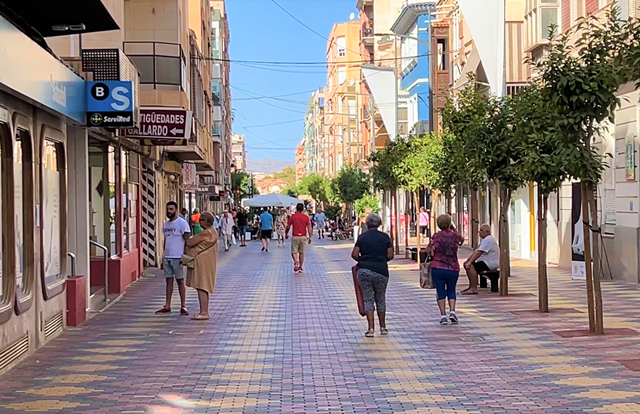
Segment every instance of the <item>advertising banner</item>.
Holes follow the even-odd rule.
[[[584,243],[583,217],[581,205],[581,188],[580,183],[572,183],[572,190],[571,229],[572,241],[571,245],[572,251],[572,279],[577,280],[585,280],[586,278],[585,274]]]
[[[197,175],[196,172],[196,165],[193,163],[183,163],[183,189],[186,191],[195,191],[199,188]]]

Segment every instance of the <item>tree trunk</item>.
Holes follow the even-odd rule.
[[[419,194],[419,190],[416,190],[413,194],[414,202],[414,206],[416,210],[416,218],[415,222],[416,226],[417,251],[417,262],[420,266],[420,253],[421,249],[420,238],[419,217],[420,211],[418,205]]]
[[[393,227],[395,230],[395,234],[396,236],[394,240],[395,248],[395,253],[397,256],[400,252],[399,247],[399,241],[400,235],[399,230],[399,224],[398,197],[398,192],[395,188],[392,195],[393,199],[392,199],[394,219],[393,222]]]
[[[471,223],[470,243],[472,248],[475,249],[478,247],[479,217],[479,202],[478,198],[479,192],[475,189],[471,187]]]
[[[405,219],[405,249],[409,247],[410,247],[409,242],[409,219],[408,200],[411,196],[411,192],[406,192],[406,189],[405,191],[405,198],[404,196],[405,204],[405,211],[403,211],[403,215]]]
[[[437,206],[441,199],[441,193],[437,192],[432,192],[432,199],[430,215],[430,221],[429,225],[431,237],[435,232],[436,230]]]
[[[389,205],[390,214],[389,225],[391,238],[393,243],[395,244],[395,241],[396,237],[394,233],[395,228],[393,216],[394,214],[393,206],[394,206],[393,200],[394,198],[394,190],[390,190],[389,195],[390,193],[390,207]]]
[[[501,195],[500,200],[500,215],[499,236],[500,258],[500,296],[508,296],[508,281],[510,274],[510,255],[509,232],[509,223],[508,212],[510,204],[511,195],[511,191],[500,185],[500,191]]]
[[[447,194],[446,197],[446,214],[447,214],[451,215],[452,207],[452,196],[451,194]]]
[[[589,213],[588,194],[589,186],[585,181],[581,181],[581,198],[583,221],[584,245],[585,275],[587,287],[587,299],[589,318],[589,327],[591,332],[596,332],[595,315],[595,306],[592,269],[591,246],[591,231],[589,227]]]
[[[539,312],[549,313],[548,294],[547,261],[547,221],[548,195],[544,195],[538,190],[538,286]]]
[[[587,187],[588,191],[587,195],[591,214],[589,221],[593,230],[592,254],[593,258],[593,273],[592,275],[593,285],[595,327],[595,333],[600,334],[604,334],[604,330],[603,313],[604,315],[601,285],[602,269],[601,265],[600,250],[600,228],[598,222],[596,197],[594,185],[591,183],[587,183]]]

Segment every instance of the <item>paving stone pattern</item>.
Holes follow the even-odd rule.
[[[514,260],[510,298],[488,293],[460,298],[459,307],[460,326],[439,326],[434,291],[419,289],[416,266],[400,259],[393,262],[387,301],[390,337],[363,338],[366,322],[356,312],[351,274],[350,244],[324,241],[312,244],[304,275],[293,275],[288,246],[261,253],[258,242],[220,254],[217,291],[212,298],[212,320],[196,322],[176,314],[155,317],[154,312],[163,302],[164,278],[156,272],[130,287],[122,300],[81,327],[69,330],[0,378],[0,413],[25,412],[101,413],[571,413],[640,413],[640,291],[637,286],[604,281],[607,335],[601,338],[583,334],[587,324],[584,282],[573,281],[566,272],[550,269],[551,314],[537,314],[536,271],[534,263]],[[198,311],[194,292],[189,293],[190,312]]]

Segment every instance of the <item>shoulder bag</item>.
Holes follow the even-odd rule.
[[[434,288],[434,286],[431,275],[431,265],[433,258],[431,255],[427,255],[427,257],[424,263],[420,264],[420,284],[421,288],[426,289],[430,289]]]
[[[210,246],[198,252],[196,255],[192,256],[185,254],[182,255],[181,259],[181,263],[186,267],[190,269],[191,269],[195,268],[196,258],[198,255],[209,249],[215,245],[217,244],[215,243]]]

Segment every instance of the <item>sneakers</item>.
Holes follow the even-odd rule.
[[[455,312],[450,312],[449,317],[450,323],[455,325],[459,323],[458,318]]]
[[[294,267],[293,269],[295,273],[298,273],[300,269],[300,263],[299,261],[295,261],[294,263]]]
[[[440,319],[440,325],[448,325],[449,323],[449,319],[446,315],[442,315]]]

